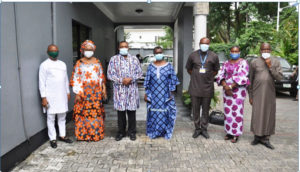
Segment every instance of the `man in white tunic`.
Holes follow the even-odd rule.
[[[63,61],[57,60],[58,52],[58,47],[52,44],[48,46],[48,52],[49,58],[43,62],[40,66],[39,71],[39,88],[42,100],[42,105],[45,113],[47,111],[47,119],[48,135],[50,139],[50,144],[52,148],[57,148],[56,138],[55,119],[56,113],[57,115],[58,124],[59,130],[59,140],[63,141],[67,143],[72,143],[72,140],[66,137],[66,113],[68,110],[68,101],[70,98],[69,84],[66,65]]]

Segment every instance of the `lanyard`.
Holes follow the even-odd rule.
[[[201,68],[204,68],[205,63],[208,55],[208,52],[205,56],[203,60],[200,50],[199,52],[200,58],[200,60],[202,65]]]

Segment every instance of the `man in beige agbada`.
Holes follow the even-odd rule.
[[[254,134],[254,139],[251,144],[256,146],[259,142],[267,147],[267,148],[274,149],[274,146],[271,145],[269,139],[271,135],[275,134],[275,124],[276,116],[275,118],[276,110],[276,98],[275,85],[274,80],[281,80],[283,75],[280,63],[276,58],[271,57],[271,48],[270,44],[266,43],[262,43],[260,48],[261,56],[251,62],[250,67],[250,80],[251,84],[249,87],[249,94],[250,104],[252,105],[252,109],[251,130]]]

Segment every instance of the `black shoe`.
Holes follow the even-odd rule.
[[[118,141],[122,140],[123,137],[125,137],[125,135],[120,133],[119,132],[115,138],[116,141]]]
[[[136,135],[135,134],[131,134],[129,135],[130,139],[130,140],[135,141],[136,139]]]
[[[253,144],[253,146],[258,144],[259,142],[259,140],[258,139],[254,139],[251,143],[252,146]]]
[[[201,134],[204,138],[209,139],[210,137],[207,131],[205,130],[204,129],[201,133]]]
[[[69,144],[74,142],[70,139],[66,137],[62,138],[63,137],[58,137],[58,140],[62,141],[66,143],[70,143]]]
[[[57,148],[57,145],[56,140],[52,140],[51,142],[50,140],[50,144],[52,148]]]
[[[261,142],[263,145],[272,150],[275,149],[273,145],[270,145],[272,144],[268,141],[264,141],[266,142]]]
[[[229,134],[225,134],[227,135],[224,137],[224,140],[229,140],[233,138],[233,136]]]
[[[196,138],[201,134],[201,130],[195,130],[193,136],[191,137]]]

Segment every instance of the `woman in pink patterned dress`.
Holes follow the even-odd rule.
[[[228,134],[225,136],[225,140],[231,140],[232,143],[236,143],[239,137],[243,132],[243,123],[244,105],[244,101],[246,97],[247,87],[250,83],[248,77],[249,67],[247,61],[241,58],[240,57],[240,51],[239,47],[235,46],[230,49],[230,55],[231,59],[225,62],[220,72],[217,77],[217,83],[223,86],[224,109],[225,115],[225,122],[224,120],[225,132]]]

